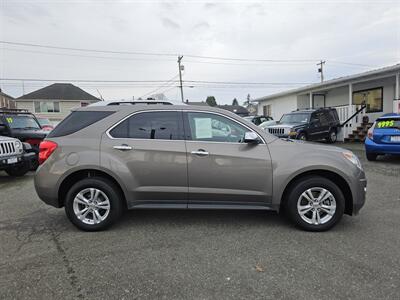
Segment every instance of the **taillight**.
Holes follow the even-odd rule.
[[[39,164],[42,164],[47,160],[57,147],[58,146],[55,142],[49,141],[43,141],[40,143],[39,150]]]
[[[373,133],[375,126],[375,122],[369,130],[368,129],[367,135],[369,139],[373,139]]]

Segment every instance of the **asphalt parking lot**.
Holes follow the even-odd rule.
[[[368,179],[368,192],[366,205],[356,217],[344,216],[342,222],[331,231],[323,233],[311,233],[298,230],[281,217],[274,213],[247,211],[131,211],[125,214],[122,220],[108,231],[95,233],[86,233],[78,230],[67,220],[63,209],[49,208],[38,199],[34,190],[32,174],[13,180],[0,171],[0,299],[53,299],[58,298],[99,299],[104,298],[127,299],[225,299],[229,298],[246,299],[306,298],[313,299],[351,298],[356,299],[398,299],[400,294],[400,158],[386,157],[378,162],[365,162],[363,148],[350,146],[362,160]]]

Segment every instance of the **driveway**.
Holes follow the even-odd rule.
[[[389,157],[377,162],[366,162],[361,146],[343,145],[354,150],[362,159],[368,178],[368,192],[366,205],[356,217],[344,216],[342,222],[331,231],[323,233],[311,233],[298,230],[277,214],[258,211],[131,211],[125,214],[122,220],[106,232],[88,233],[79,231],[69,223],[62,209],[47,207],[37,197],[34,190],[32,174],[19,179],[12,179],[0,172],[0,299],[39,299],[97,299],[102,298],[125,299],[153,299],[157,298],[172,299],[297,299],[301,298],[316,299],[391,299],[398,298],[400,293],[400,158]]]

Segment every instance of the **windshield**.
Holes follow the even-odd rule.
[[[41,129],[40,125],[38,123],[33,116],[27,115],[6,115],[6,121],[12,129]]]
[[[287,114],[283,115],[279,122],[282,123],[307,123],[309,122],[310,114],[308,113],[294,113],[292,114]]]

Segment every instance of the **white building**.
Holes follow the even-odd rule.
[[[399,94],[400,78],[400,64],[382,68],[358,74],[338,78],[319,83],[263,97],[253,100],[254,102],[258,102],[258,113],[272,116],[275,120],[279,120],[283,114],[299,109],[304,109],[324,107],[334,107],[337,109],[341,123],[345,122],[350,118],[339,137],[342,139],[348,136],[349,133],[360,124],[364,115],[369,116],[370,123],[383,114],[393,112],[400,113],[400,98]],[[361,107],[364,102],[366,104],[366,108],[351,118]]]

